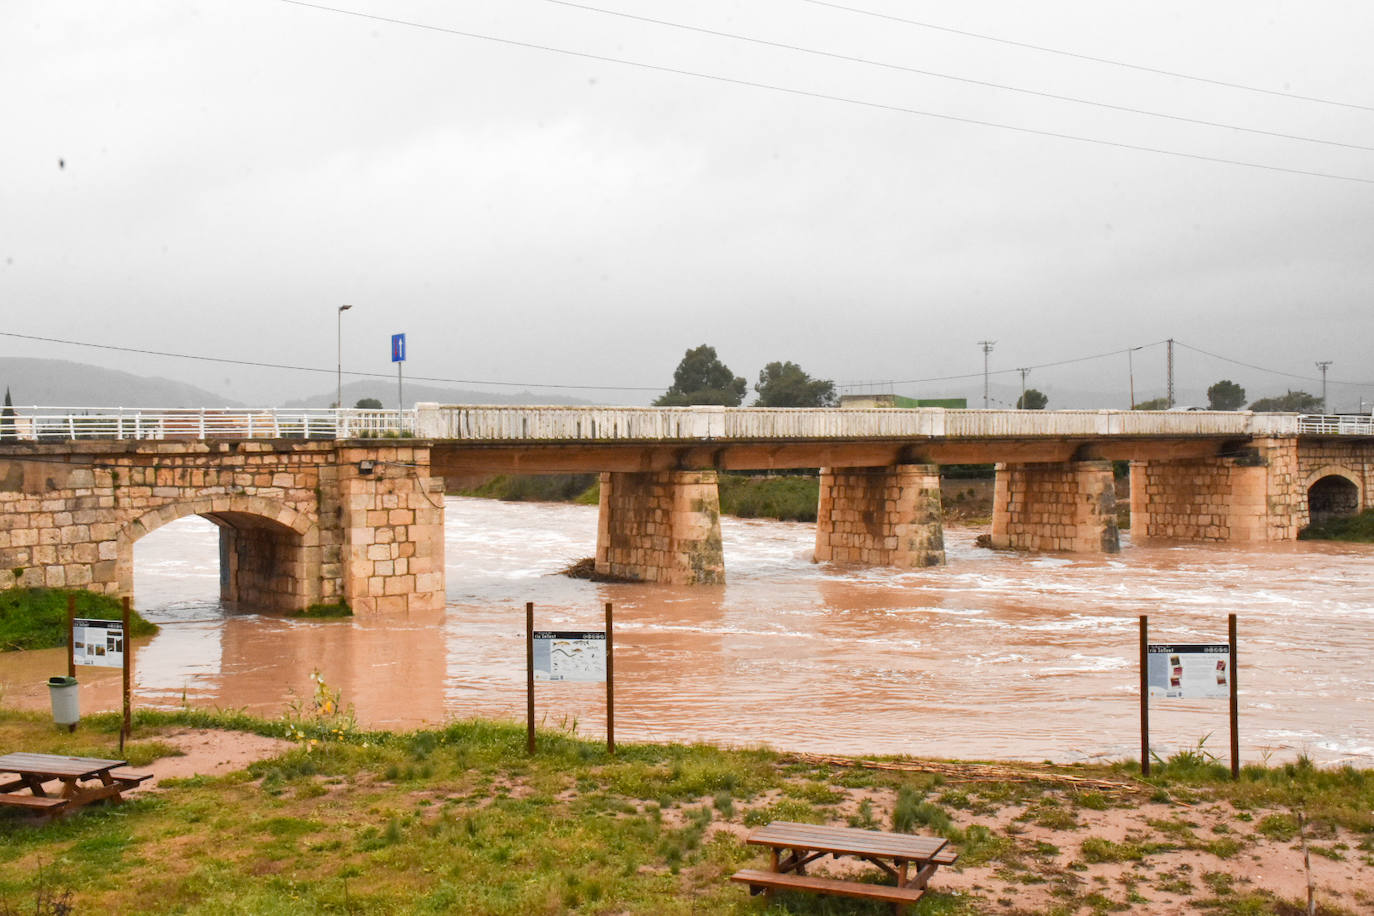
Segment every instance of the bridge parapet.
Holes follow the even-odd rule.
[[[1300,418],[1295,414],[1196,411],[1176,412],[1091,410],[1048,411],[911,409],[787,409],[699,407],[666,408],[596,407],[537,407],[419,404],[416,409],[416,434],[425,439],[484,441],[698,441],[705,440],[958,438],[1164,436],[1184,437],[1253,436],[1290,436],[1299,434]]]

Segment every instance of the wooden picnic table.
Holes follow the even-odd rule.
[[[116,803],[122,799],[122,792],[152,777],[152,773],[136,773],[119,769],[126,766],[126,761],[20,752],[0,756],[0,805],[23,808],[37,814],[51,816],[61,812],[74,810],[92,802],[108,799]],[[28,795],[16,790],[28,789]],[[61,786],[48,786],[57,781]]]
[[[771,871],[741,870],[732,876],[732,880],[748,884],[752,895],[780,889],[803,891],[891,902],[897,914],[922,896],[929,880],[939,866],[952,864],[958,857],[942,838],[781,821],[775,821],[750,833],[745,842],[765,846],[770,848]],[[828,855],[833,857],[854,856],[877,866],[894,883],[886,884],[807,876],[805,872],[806,864]]]

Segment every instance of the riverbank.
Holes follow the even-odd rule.
[[[68,638],[68,596],[75,596],[75,617],[102,620],[122,620],[122,603],[111,597],[82,589],[14,588],[0,590],[0,652],[40,649],[65,646]],[[136,638],[155,635],[159,628],[134,610],[130,610],[130,635]]]
[[[76,912],[689,913],[763,913],[763,902],[727,880],[734,869],[762,865],[767,857],[742,842],[751,827],[775,818],[945,835],[961,854],[958,865],[940,870],[915,914],[1246,913],[1303,913],[1308,881],[1301,846],[1306,841],[1320,914],[1359,913],[1374,907],[1374,772],[1249,766],[1237,784],[1199,751],[1178,756],[1141,781],[1136,765],[1062,767],[970,764],[900,758],[867,761],[679,744],[622,745],[616,755],[567,733],[541,731],[537,754],[526,757],[522,726],[475,720],[408,733],[362,732],[326,701],[337,696],[327,689],[280,721],[196,710],[138,713],[127,759],[163,776],[119,807],[93,807],[46,826],[0,812],[0,911],[26,912],[41,894],[68,901]],[[0,709],[0,747],[112,757],[118,724],[113,713],[89,718],[73,736],[33,714]],[[179,736],[189,730],[231,748],[245,735],[293,742],[259,745],[263,758],[227,773],[207,754],[207,769],[169,779]],[[812,898],[782,895],[769,913],[821,913]],[[846,902],[844,913],[886,912]]]
[[[723,473],[719,478],[719,495],[722,514],[740,518],[760,518],[784,521],[816,522],[819,498],[819,478],[813,474],[752,475]],[[457,490],[460,495],[513,502],[538,501],[598,505],[600,489],[596,474],[564,474],[560,475],[505,475],[493,477]],[[941,481],[942,499],[947,519],[969,523],[990,521],[992,509],[992,479],[988,477],[951,477]]]

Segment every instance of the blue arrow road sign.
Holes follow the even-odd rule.
[[[403,362],[406,358],[406,337],[404,333],[400,333],[391,335],[391,362]]]

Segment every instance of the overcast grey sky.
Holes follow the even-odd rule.
[[[407,375],[517,383],[651,387],[580,393],[604,403],[644,403],[667,385],[682,351],[705,341],[752,383],[764,362],[785,358],[836,382],[910,380],[981,372],[980,339],[994,339],[993,369],[1033,366],[1176,339],[1203,350],[1311,379],[1327,359],[1332,380],[1374,381],[1367,356],[1374,322],[1374,152],[1142,116],[684,31],[539,0],[337,0],[336,7],[462,31],[889,106],[1350,178],[1312,177],[1084,143],[593,60],[266,0],[162,3],[11,0],[0,6],[0,331],[334,369],[337,304],[355,305],[343,318],[344,368],[390,374],[388,335],[408,333]],[[946,3],[835,0],[842,5],[1075,52],[1374,108],[1374,5],[1356,2]],[[1009,46],[797,0],[587,0],[599,7],[843,55],[1204,120],[1374,148],[1374,110],[1260,94]],[[189,381],[244,401],[268,403],[332,389],[334,376],[209,364],[0,337],[0,355],[63,358]],[[1125,354],[1030,373],[1029,385],[1063,398],[1125,400]],[[1228,376],[1252,395],[1321,387],[1178,350],[1178,387],[1197,390]],[[1165,350],[1155,345],[1135,354],[1137,398],[1163,394]],[[924,396],[982,391],[980,380],[897,385],[897,391]],[[1332,408],[1374,402],[1374,387],[1331,386]],[[1020,385],[1012,373],[996,377],[1003,393]]]

